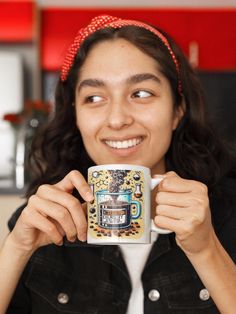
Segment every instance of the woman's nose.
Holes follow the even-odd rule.
[[[127,103],[123,102],[116,102],[111,104],[110,105],[109,110],[107,118],[107,123],[110,128],[116,129],[120,129],[133,123],[134,119],[131,111]]]

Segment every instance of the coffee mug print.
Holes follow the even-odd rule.
[[[151,230],[161,233],[169,233],[169,231],[155,227],[151,220],[150,205],[151,191],[163,178],[151,178],[150,171],[148,168],[140,166],[120,164],[95,166],[88,169],[88,182],[94,195],[94,200],[88,204],[88,243],[112,244],[123,243],[150,243],[150,234]]]

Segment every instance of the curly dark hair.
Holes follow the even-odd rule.
[[[38,186],[44,183],[54,183],[64,177],[70,170],[77,169],[86,177],[87,168],[95,164],[88,155],[84,147],[80,132],[76,125],[75,107],[72,105],[75,98],[75,88],[79,78],[81,68],[91,48],[99,42],[120,38],[125,39],[156,60],[160,69],[170,83],[175,107],[180,106],[185,100],[185,113],[173,135],[172,141],[166,156],[167,170],[174,170],[183,178],[195,179],[207,184],[208,188],[212,189],[222,177],[230,171],[231,163],[230,156],[220,141],[211,130],[206,118],[203,92],[196,73],[191,67],[181,50],[169,35],[160,30],[168,40],[180,66],[180,78],[182,85],[182,95],[178,91],[178,77],[175,65],[166,47],[158,37],[146,29],[134,26],[126,26],[119,29],[108,28],[96,31],[85,40],[79,50],[65,82],[59,81],[56,88],[55,105],[55,111],[53,117],[35,140],[32,146],[32,152],[30,157],[31,171],[33,178],[26,195],[31,196],[37,190]]]

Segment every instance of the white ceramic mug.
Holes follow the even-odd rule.
[[[151,191],[160,183],[163,178],[152,178],[150,169],[146,167],[126,164],[110,164],[90,167],[88,170],[88,182],[94,195],[94,200],[88,203],[87,207],[88,211],[87,215],[88,219],[88,230],[87,239],[88,243],[103,244],[142,243],[150,243],[151,237],[151,230],[164,235],[172,231],[156,227],[151,217]]]

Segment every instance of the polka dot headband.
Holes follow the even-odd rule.
[[[76,55],[78,50],[86,38],[98,30],[106,28],[116,28],[114,29],[121,28],[127,26],[132,26],[141,27],[148,30],[157,36],[162,42],[166,47],[175,65],[176,70],[178,77],[178,90],[181,95],[182,93],[182,88],[180,78],[180,73],[179,64],[173,51],[167,39],[161,32],[154,28],[149,25],[139,21],[133,20],[128,20],[115,17],[107,15],[102,15],[96,17],[92,19],[91,23],[86,27],[80,29],[77,35],[68,50],[62,65],[61,74],[61,81],[65,82],[67,80],[68,74],[74,61]]]

